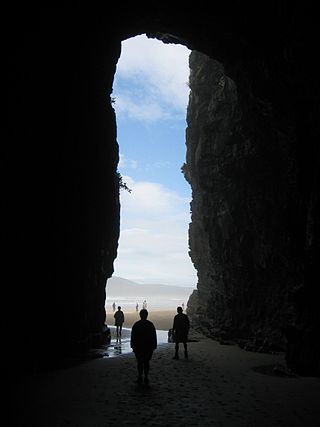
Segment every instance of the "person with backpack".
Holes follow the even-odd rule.
[[[122,331],[122,326],[125,320],[123,311],[122,311],[120,306],[118,306],[118,310],[114,313],[115,322],[116,330],[117,337],[121,337]]]
[[[173,359],[178,360],[179,358],[179,343],[182,343],[184,347],[184,354],[185,358],[188,358],[188,350],[187,346],[188,336],[190,325],[189,319],[187,315],[183,313],[183,309],[179,306],[177,309],[177,315],[175,315],[173,323],[172,332],[174,338],[175,346],[175,354]]]

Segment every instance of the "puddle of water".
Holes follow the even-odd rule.
[[[127,354],[132,352],[132,348],[130,346],[130,342],[131,328],[122,328],[122,336],[119,338],[115,337],[116,333],[115,330],[117,329],[113,326],[110,326],[111,334],[111,342],[106,347],[103,354],[103,358],[117,357],[122,355]],[[168,331],[162,330],[157,330],[157,339],[158,345],[168,343]]]

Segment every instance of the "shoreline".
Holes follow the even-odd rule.
[[[177,313],[176,309],[147,309],[149,313],[148,320],[152,322],[157,330],[163,330],[167,331],[172,328],[173,322],[174,317]],[[132,328],[133,324],[140,319],[139,313],[135,310],[123,310],[125,319],[123,326],[125,328]],[[106,313],[106,322],[108,326],[114,326],[114,312],[109,309]]]

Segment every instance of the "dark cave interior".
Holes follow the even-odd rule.
[[[177,11],[172,5],[158,4],[118,6],[97,10],[54,8],[8,12],[6,32],[8,59],[8,140],[3,145],[5,203],[4,232],[6,281],[3,285],[7,292],[4,300],[7,310],[5,328],[6,347],[13,349],[22,348],[24,362],[23,371],[53,364],[68,353],[89,348],[103,339],[105,283],[112,276],[119,235],[119,183],[117,179],[118,151],[115,114],[108,97],[112,92],[113,79],[123,40],[142,33],[169,43],[184,43],[193,53],[191,90],[196,95],[188,109],[186,177],[193,189],[193,220],[189,233],[191,257],[199,274],[198,290],[189,300],[190,312],[198,327],[210,336],[222,334],[243,339],[258,333],[264,338],[282,338],[285,330],[287,361],[290,368],[299,373],[319,375],[320,369],[318,289],[317,274],[319,247],[319,66],[315,60],[317,48],[315,13],[303,7],[281,2],[263,2],[256,7],[239,1],[218,3],[209,10],[197,10],[187,4]],[[219,101],[211,94],[221,78],[226,83]],[[21,358],[21,351],[9,351],[9,366]]]

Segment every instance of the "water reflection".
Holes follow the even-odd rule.
[[[117,357],[122,355],[127,354],[132,352],[132,348],[130,346],[130,342],[131,328],[122,328],[122,336],[118,338],[116,336],[116,329],[114,326],[110,326],[111,334],[111,342],[107,345],[103,355],[104,358],[111,357]],[[165,344],[163,343],[168,343],[168,332],[163,330],[157,330],[157,335],[158,345]]]

